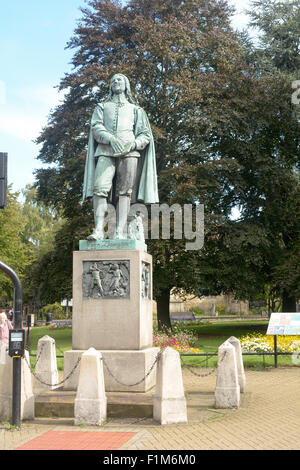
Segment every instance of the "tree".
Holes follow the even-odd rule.
[[[44,296],[44,289],[41,288],[44,275],[44,271],[48,271],[43,261],[55,250],[55,238],[56,234],[62,226],[64,221],[55,210],[43,203],[37,201],[37,190],[33,186],[27,185],[25,189],[22,191],[24,200],[20,209],[24,219],[21,235],[21,237],[30,252],[30,262],[26,268],[25,273],[23,290],[25,303],[28,303],[33,310],[38,308]]]
[[[300,128],[299,123],[299,109],[291,103],[292,82],[299,78],[300,20],[300,0],[292,0],[287,2],[271,0],[258,0],[251,3],[251,8],[248,13],[251,19],[251,26],[256,27],[259,32],[260,39],[253,56],[257,70],[261,75],[268,76],[269,80],[281,85],[274,86],[275,93],[271,94],[274,110],[277,110],[278,119],[272,121],[264,140],[269,142],[269,146],[265,145],[266,153],[273,158],[273,163],[268,170],[268,178],[261,178],[260,192],[264,195],[263,209],[261,211],[263,222],[267,229],[272,248],[269,260],[269,279],[275,292],[282,297],[282,311],[296,311],[296,300],[299,296],[299,291],[296,280],[300,274],[296,267],[300,261],[299,243],[300,203],[299,167],[300,160],[299,147]]]
[[[199,257],[199,292],[208,293],[232,292],[239,298],[250,298],[259,292],[263,295],[266,288],[274,295],[282,297],[282,311],[295,311],[299,291],[297,286],[299,259],[299,175],[299,120],[297,111],[291,103],[291,82],[297,78],[296,62],[292,60],[299,48],[299,2],[278,2],[263,0],[253,2],[253,24],[260,27],[260,44],[256,47],[246,32],[238,35],[243,49],[244,77],[239,77],[235,88],[229,88],[228,92],[233,91],[232,100],[221,101],[225,106],[226,126],[220,125],[219,134],[215,133],[209,149],[214,157],[208,162],[199,161],[190,166],[185,160],[176,168],[177,182],[177,198],[188,193],[205,202],[210,217],[206,219],[206,241]],[[235,205],[240,208],[240,219],[234,221],[230,220],[229,210]],[[231,163],[228,169],[230,176],[226,178],[224,162]],[[291,41],[286,40],[287,32],[291,26]],[[203,171],[209,162],[211,171]],[[223,162],[223,166],[218,167],[219,160]],[[217,199],[211,198],[213,190]]]
[[[64,217],[68,219],[67,226],[71,228],[75,213],[82,227],[92,224],[92,211],[89,203],[80,204],[84,163],[90,118],[95,104],[103,99],[107,92],[108,81],[114,72],[122,72],[130,77],[133,87],[138,93],[141,106],[145,108],[151,122],[156,144],[160,201],[170,204],[177,201],[191,203],[199,202],[199,191],[192,193],[187,182],[184,194],[178,195],[176,189],[179,178],[185,179],[184,172],[195,164],[202,183],[207,205],[212,214],[229,214],[236,198],[233,178],[239,178],[237,161],[233,155],[223,159],[217,148],[228,127],[233,125],[241,110],[247,109],[247,102],[244,98],[244,87],[249,88],[245,65],[241,57],[242,50],[230,25],[231,10],[226,1],[216,0],[138,0],[131,0],[124,7],[114,0],[90,0],[87,8],[82,9],[83,16],[68,46],[76,51],[73,58],[74,71],[63,78],[60,84],[60,90],[68,91],[62,104],[53,111],[46,126],[37,142],[42,145],[39,159],[45,163],[56,163],[56,167],[36,171],[39,199],[45,203],[61,209]],[[175,283],[179,285],[185,284],[186,270],[182,262],[178,262],[174,270],[175,257],[178,253],[178,243],[160,240],[157,245],[148,243],[152,253],[157,257],[155,283],[155,291],[162,323],[168,322],[168,293]],[[68,244],[68,252],[59,253],[56,245],[56,255],[48,262],[53,265],[56,256],[64,260],[61,283],[65,285],[70,284],[71,262],[71,247],[76,243],[73,238]],[[182,253],[177,259],[185,259],[186,265],[196,257],[194,253]]]
[[[75,215],[71,220],[64,221],[54,234],[54,240],[52,245],[50,245],[46,251],[42,251],[31,265],[27,273],[27,277],[29,284],[28,289],[31,293],[32,302],[38,306],[56,302],[65,299],[71,300],[72,296],[72,255],[73,251],[78,249],[78,239],[82,239],[87,232],[88,224],[84,224],[83,218]]]
[[[300,65],[300,59],[299,55],[300,45],[299,27],[300,21],[300,4],[299,0],[290,0],[286,1],[278,0],[255,0],[250,3],[250,10],[247,12],[251,19],[250,26],[257,29],[259,36],[259,42],[255,52],[257,57],[256,61],[262,64],[265,71],[275,72],[280,71],[286,74],[294,74],[299,75]]]
[[[14,270],[18,275],[22,283],[26,267],[30,262],[30,258],[31,254],[28,245],[23,241],[22,232],[26,219],[22,213],[21,204],[18,199],[19,193],[14,193],[8,188],[7,203],[7,207],[0,211],[0,259]],[[5,303],[11,302],[13,298],[13,286],[11,281],[4,273],[0,272],[0,300]]]

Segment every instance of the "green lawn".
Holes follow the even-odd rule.
[[[217,352],[219,346],[232,335],[238,338],[251,333],[257,333],[266,334],[268,324],[268,320],[264,320],[262,321],[232,321],[207,324],[190,324],[182,327],[198,336],[198,343],[197,345],[201,352],[213,353]],[[259,369],[270,366],[274,366],[274,356],[260,356],[256,355],[252,356],[243,355],[244,366]],[[200,357],[183,357],[183,361],[188,365],[199,366],[197,365],[206,366],[206,361],[203,363],[204,358]],[[293,364],[290,356],[278,356],[278,365],[292,366]],[[208,360],[208,367],[216,367],[217,363],[217,357],[213,357]],[[201,360],[203,364],[199,364]]]
[[[57,330],[51,330],[48,325],[41,327],[35,327],[30,329],[30,354],[37,354],[37,344],[39,339],[44,336],[47,335],[51,337],[55,340],[56,346],[56,356],[63,356],[64,351],[72,349],[72,329],[68,328]],[[63,361],[62,357],[57,359],[58,369],[63,371]],[[31,357],[31,366],[34,367],[36,359],[35,357]]]
[[[217,353],[219,346],[227,339],[231,336],[240,337],[252,333],[257,332],[265,334],[267,329],[268,320],[263,321],[238,321],[222,322],[207,324],[195,324],[180,325],[179,328],[191,332],[197,336],[197,343],[195,346],[199,348],[202,353]],[[30,330],[30,350],[32,354],[36,354],[38,340],[45,335],[52,337],[56,343],[56,352],[57,356],[62,356],[64,351],[72,349],[72,330],[69,328],[58,330],[52,330],[47,326],[35,327]],[[258,369],[265,367],[274,365],[274,356],[243,356],[245,367],[250,367]],[[188,366],[199,367],[216,367],[217,361],[217,357],[210,357],[207,362],[206,357],[198,356],[183,356],[182,363]],[[287,365],[292,366],[291,356],[278,356],[278,365]],[[63,359],[58,358],[58,369],[63,371]],[[34,366],[35,362],[35,358],[31,356],[31,365]]]

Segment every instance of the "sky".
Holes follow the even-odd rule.
[[[67,43],[73,35],[77,22],[83,16],[78,8],[86,6],[85,0],[16,0],[9,2],[5,0],[0,0],[1,10],[0,25],[0,152],[8,152],[8,183],[12,185],[12,191],[19,191],[27,185],[35,182],[34,170],[43,166],[37,158],[39,146],[33,142],[39,135],[51,111],[64,97],[57,91],[57,86],[64,75],[72,70],[71,60],[75,50],[65,50]],[[233,26],[239,29],[247,26],[247,18],[243,11],[248,6],[248,0],[228,0],[235,6],[237,13],[233,19]]]

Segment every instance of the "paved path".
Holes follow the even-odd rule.
[[[197,377],[185,369],[183,374],[186,393],[189,405],[189,424],[161,426],[151,420],[111,419],[101,428],[73,426],[72,420],[57,420],[37,419],[32,422],[23,422],[20,431],[7,429],[7,424],[0,425],[0,450],[12,450],[32,441],[33,449],[38,438],[47,432],[57,432],[49,435],[57,436],[63,431],[69,435],[74,431],[99,433],[106,441],[107,448],[115,449],[109,442],[109,436],[116,438],[116,433],[119,433],[119,450],[224,450],[229,449],[240,450],[273,450],[277,449],[300,450],[300,369],[296,367],[262,370],[260,371],[246,370],[246,392],[243,396],[241,407],[237,410],[213,410],[216,373],[206,377]]]

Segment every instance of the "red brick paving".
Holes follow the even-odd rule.
[[[131,432],[93,432],[87,431],[49,431],[17,448],[14,450],[117,450],[125,443],[137,433]]]

